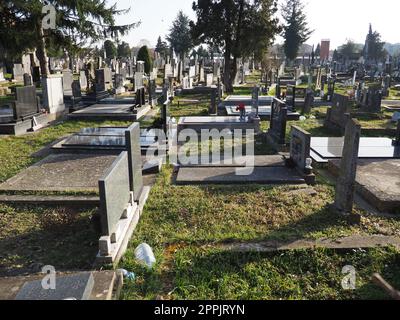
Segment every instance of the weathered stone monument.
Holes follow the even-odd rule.
[[[43,97],[44,106],[52,117],[56,118],[59,116],[64,114],[65,110],[64,98],[63,89],[63,78],[61,74],[56,74],[52,75],[46,75],[42,77]]]
[[[347,122],[342,155],[340,166],[339,176],[336,183],[335,201],[332,207],[335,211],[345,215],[352,215],[355,188],[355,184],[359,147],[361,132],[361,126],[356,119],[351,119]]]

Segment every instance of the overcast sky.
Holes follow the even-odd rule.
[[[307,44],[317,44],[322,39],[330,39],[333,47],[343,44],[348,38],[363,44],[371,21],[374,30],[380,32],[384,41],[392,43],[400,42],[400,34],[398,26],[400,17],[400,6],[397,0],[318,0],[304,0],[307,12],[310,28],[316,30]],[[117,23],[126,23],[142,20],[141,26],[133,31],[123,39],[133,46],[138,44],[141,39],[148,39],[153,47],[159,35],[165,36],[178,11],[182,10],[194,20],[195,15],[192,9],[192,0],[118,0],[118,9],[131,7],[131,13],[117,18]],[[117,1],[108,0],[110,4]]]

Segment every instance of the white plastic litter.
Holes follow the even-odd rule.
[[[142,263],[144,263],[148,268],[152,268],[156,261],[154,254],[151,248],[148,244],[144,243],[141,243],[135,250],[135,255],[136,259]]]

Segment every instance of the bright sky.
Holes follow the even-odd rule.
[[[316,30],[307,44],[317,44],[322,39],[331,39],[331,48],[343,44],[348,38],[363,44],[371,21],[373,29],[379,31],[384,42],[395,43],[400,42],[400,36],[397,26],[399,18],[400,6],[397,0],[304,0],[306,7],[310,28]],[[151,46],[155,46],[158,36],[164,37],[168,32],[169,27],[176,16],[179,10],[183,10],[190,18],[195,19],[195,15],[192,9],[192,0],[119,0],[117,5],[119,9],[131,7],[131,13],[117,18],[119,24],[142,20],[141,26],[131,32],[129,36],[124,38],[131,46],[136,45],[142,39],[150,40]],[[106,0],[111,4],[117,0]]]

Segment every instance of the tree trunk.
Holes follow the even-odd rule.
[[[235,79],[231,77],[231,53],[230,42],[229,40],[226,44],[224,59],[224,65],[225,63],[224,70],[224,75],[223,80],[225,88],[226,93],[233,93],[233,81]]]
[[[37,57],[40,63],[41,73],[41,74],[45,76],[50,74],[48,59],[46,51],[46,46],[44,33],[40,20],[39,20],[37,24],[38,40],[39,40],[37,46]]]

